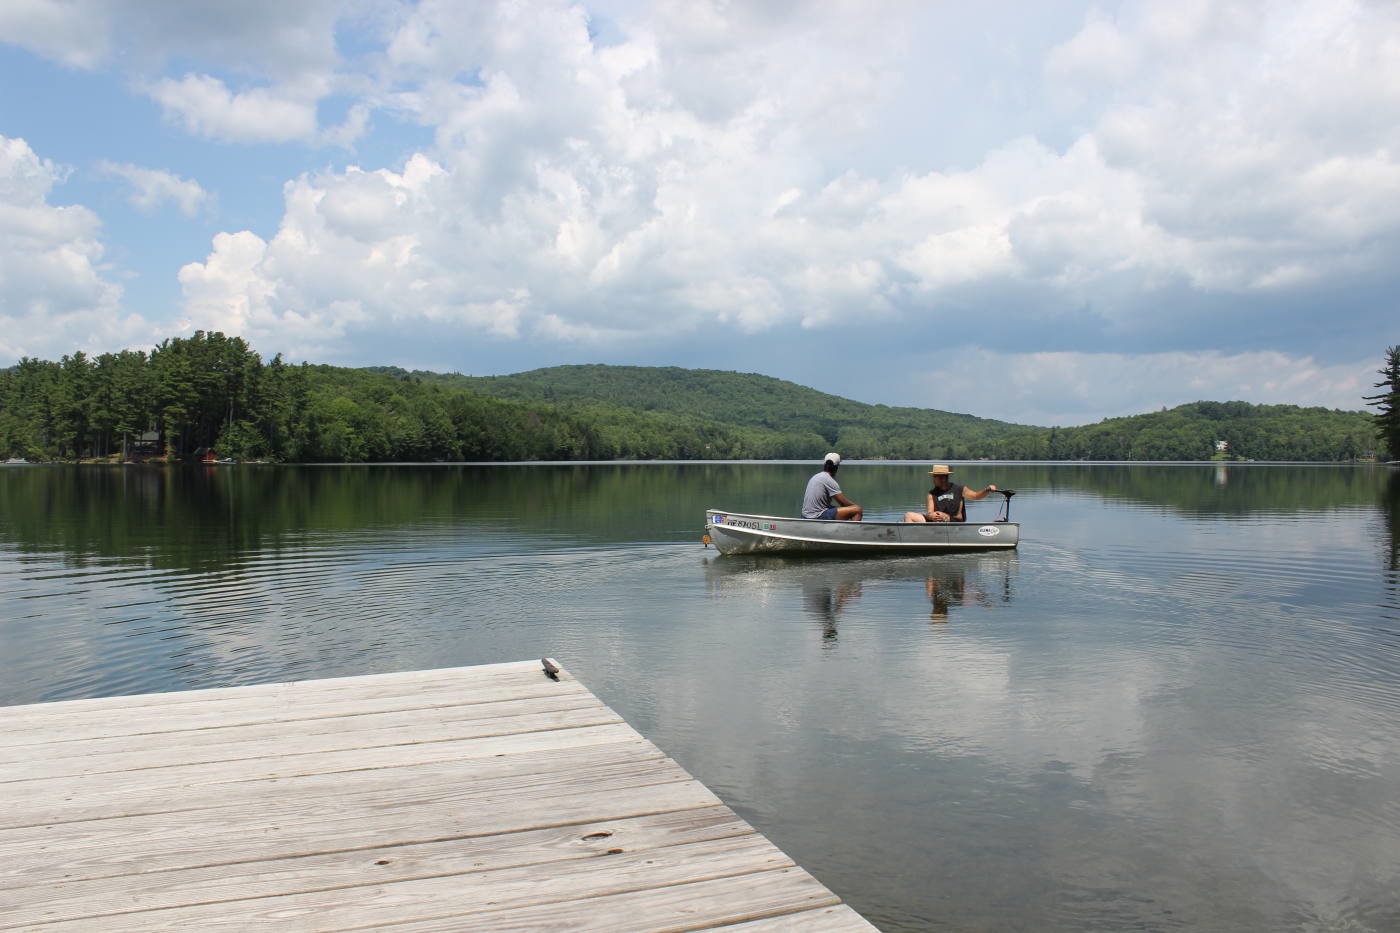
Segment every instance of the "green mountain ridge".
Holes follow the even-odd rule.
[[[514,402],[554,405],[565,411],[580,412],[603,406],[617,412],[682,415],[716,427],[727,425],[770,431],[782,435],[815,435],[848,458],[943,459],[1162,460],[1256,459],[1337,461],[1377,454],[1373,416],[1366,412],[1286,405],[1259,405],[1242,401],[1196,401],[1160,411],[1104,419],[1098,423],[1069,427],[1041,427],[937,410],[863,403],[760,374],[677,368],[588,364],[550,367],[508,375],[479,377],[373,366],[370,371],[451,387]],[[798,456],[818,457],[823,452],[806,448]]]
[[[552,405],[564,411],[678,417],[717,429],[745,428],[760,446],[786,448],[765,456],[819,456],[826,451],[811,452],[810,443],[841,448],[851,458],[923,456],[943,439],[945,448],[1010,437],[1030,427],[946,411],[866,404],[761,374],[662,367],[619,366],[591,364],[550,367],[509,375],[481,377],[406,371],[378,367],[371,370],[520,403]]]
[[[0,456],[40,460],[111,459],[192,459],[214,447],[222,457],[293,462],[814,459],[833,449],[852,459],[969,459],[1206,460],[1217,457],[1217,442],[1225,441],[1226,456],[1251,459],[1337,461],[1379,454],[1375,418],[1367,413],[1238,402],[1202,402],[1070,428],[1028,426],[939,410],[866,404],[764,375],[671,367],[572,365],[490,377],[408,371],[397,367],[354,368],[264,361],[240,338],[197,331],[193,337],[167,339],[149,352],[126,351],[89,358],[79,351],[54,363],[27,358],[0,372]]]

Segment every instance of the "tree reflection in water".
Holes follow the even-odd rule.
[[[1387,484],[1381,507],[1382,517],[1387,530],[1389,551],[1388,558],[1388,567],[1393,573],[1400,572],[1400,470],[1393,470]]]
[[[1388,571],[1386,583],[1387,592],[1385,609],[1390,613],[1400,612],[1400,469],[1392,469],[1379,504],[1382,522],[1386,530],[1386,537],[1384,559]]]

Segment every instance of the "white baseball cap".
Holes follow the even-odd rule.
[[[830,462],[839,467],[841,460],[840,454],[835,452],[828,452],[824,458],[824,462]]]

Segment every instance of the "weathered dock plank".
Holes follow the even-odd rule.
[[[382,884],[408,880],[595,857],[619,847],[634,852],[676,844],[750,834],[753,830],[724,806],[716,806],[515,833],[505,842],[497,835],[363,849],[353,859],[339,853],[261,860],[236,873],[224,865],[129,874],[54,884],[46,898],[38,902],[25,889],[0,890],[0,923],[15,925],[90,917],[95,902],[111,913],[353,887],[364,884],[367,871]]]
[[[73,794],[102,789],[179,789],[187,786],[224,784],[241,781],[284,779],[313,774],[340,773],[370,769],[498,757],[510,754],[642,741],[639,735],[625,723],[462,740],[341,750],[330,752],[132,770],[118,774],[68,775],[45,779],[16,781],[14,791],[64,790]]]
[[[184,693],[156,694],[133,698],[127,703],[113,705],[104,700],[76,700],[16,708],[0,736],[0,747],[51,742],[57,738],[74,741],[110,736],[132,736],[185,730],[300,721],[401,710],[424,710],[506,700],[579,694],[591,696],[577,681],[550,681],[536,669],[494,672],[475,684],[436,679],[401,683],[379,681],[360,694],[338,681],[313,681],[297,683],[241,688],[255,692],[245,698],[224,690],[191,692],[216,694],[203,701],[188,699]],[[149,697],[170,697],[168,705],[150,701]],[[157,710],[160,718],[140,715]]]
[[[425,724],[422,708],[371,713],[353,712],[353,722],[341,716],[195,729],[178,729],[141,735],[141,752],[151,754],[167,750],[184,757],[184,763],[199,761],[195,754],[206,755],[209,748],[249,741],[263,743],[269,740],[316,740],[345,735],[347,724],[370,741],[370,730],[399,730],[409,725],[416,728],[435,727],[449,732],[455,724],[472,722],[478,730],[494,719],[510,720],[523,715],[560,714],[581,711],[602,713],[608,721],[621,721],[591,695],[581,690],[575,693],[440,707],[440,713],[430,722]],[[119,735],[102,738],[75,739],[49,735],[49,741],[0,747],[0,762],[34,762],[53,773],[61,773],[63,758],[79,759],[78,763],[100,756],[132,752],[130,735]],[[83,765],[89,770],[96,770],[94,765]],[[156,766],[151,760],[142,766]]]
[[[246,780],[212,784],[189,784],[184,792],[172,796],[167,786],[129,787],[114,791],[89,778],[84,782],[98,785],[75,794],[69,781],[31,781],[10,789],[17,791],[6,808],[0,809],[0,828],[59,823],[109,817],[115,812],[132,815],[235,805],[250,801],[265,803],[270,795],[269,784],[275,784],[275,794],[311,798],[366,792],[399,793],[405,786],[423,788],[445,783],[461,787],[461,767],[457,760],[279,778]],[[551,774],[566,775],[606,764],[618,765],[662,758],[660,751],[651,746],[630,741],[560,748],[478,760],[473,769],[474,784],[521,773],[546,781]]]
[[[873,929],[564,671],[552,680],[534,662],[0,708],[0,930],[244,930],[263,925],[288,930],[681,930],[868,930]]]
[[[577,727],[619,724],[623,721],[607,708],[591,707],[463,720],[434,719],[425,723],[421,712],[391,714],[389,722],[347,722],[342,718],[334,721],[327,732],[326,720],[316,720],[316,730],[306,730],[301,723],[288,723],[284,728],[268,725],[217,730],[220,741],[208,742],[212,730],[144,736],[135,750],[131,738],[92,741],[95,746],[89,754],[78,754],[64,742],[61,756],[49,757],[50,745],[26,746],[29,753],[24,760],[7,763],[10,780],[35,780],[91,774],[117,774],[180,765],[220,763],[321,752],[335,752],[514,735]]]

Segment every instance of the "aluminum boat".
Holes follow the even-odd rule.
[[[1009,549],[1017,547],[1019,540],[1019,523],[1002,520],[984,523],[907,523],[903,522],[819,520],[728,512],[711,508],[706,514],[704,543],[715,545],[720,554],[794,552],[930,553],[965,550]]]

